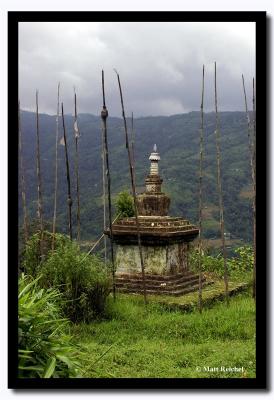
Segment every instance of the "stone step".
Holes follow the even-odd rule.
[[[168,294],[175,296],[180,296],[191,292],[198,291],[199,289],[199,285],[198,283],[194,285],[180,290],[177,290],[170,292],[171,291],[163,292],[163,294],[170,295]],[[203,282],[202,287],[204,287],[210,285],[214,283],[213,281],[209,281],[207,282]]]
[[[185,271],[187,272],[178,273],[173,275],[160,275],[154,274],[156,275],[149,274],[145,274],[147,280],[157,280],[163,282],[167,281],[176,280],[180,278],[186,278],[195,276],[199,275],[189,271]],[[136,274],[121,274],[116,276],[116,279],[121,279],[142,280],[142,275],[143,274],[140,273]]]
[[[164,282],[164,283],[156,281],[147,281],[146,279],[146,288],[148,289],[165,291],[166,290],[177,290],[190,286],[192,286],[199,283],[199,278],[189,280],[175,283],[175,281],[169,282]],[[143,282],[139,280],[137,281],[125,281],[127,282],[116,281],[116,284],[117,288],[123,287],[133,289],[143,288]],[[205,278],[203,278],[203,283],[205,280]]]
[[[175,285],[194,280],[198,280],[199,279],[199,275],[195,274],[191,274],[193,275],[177,277],[179,279],[166,280],[165,278],[164,280],[158,279],[150,279],[147,275],[146,277],[146,281],[149,285],[149,283],[157,285],[163,285],[161,284],[171,285]],[[142,277],[138,276],[138,278],[125,278],[117,277],[116,280],[117,283],[125,284],[136,283],[142,283],[143,281]]]
[[[199,284],[197,284],[177,290],[168,290],[146,289],[146,293],[149,294],[153,295],[153,294],[177,296],[181,296],[188,293],[196,291],[199,289]],[[119,292],[124,293],[135,293],[140,294],[144,291],[141,287],[137,289],[121,287],[122,288],[117,288]],[[207,282],[203,282],[203,287],[210,285],[214,283],[213,281],[209,281]]]

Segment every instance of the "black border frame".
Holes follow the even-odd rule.
[[[8,16],[8,205],[8,218],[9,222],[8,237],[8,257],[9,261],[8,276],[8,300],[9,304],[8,323],[8,388],[27,389],[154,389],[267,389],[268,378],[266,345],[267,341],[267,307],[266,264],[266,196],[267,167],[266,134],[267,130],[266,107],[266,86],[267,66],[266,62],[267,36],[267,17],[265,11],[212,11],[200,12],[168,11],[67,11],[9,11]],[[18,106],[18,26],[19,22],[47,22],[93,22],[97,21],[110,22],[194,22],[256,22],[256,74],[257,124],[260,135],[257,141],[257,161],[260,157],[260,163],[257,162],[257,215],[257,230],[260,234],[260,247],[257,251],[260,256],[259,274],[257,272],[257,291],[258,295],[256,303],[258,312],[256,322],[256,366],[257,374],[256,378],[110,378],[38,379],[18,379],[17,374],[18,357],[17,350],[18,339],[17,335],[18,319],[17,289],[18,287],[17,276],[14,272],[18,257],[15,245],[15,236],[18,226],[17,204],[18,194],[18,174],[17,163],[14,159],[14,154],[18,154],[15,149],[16,144],[14,132],[18,132],[17,110]],[[263,202],[258,209],[259,201]]]

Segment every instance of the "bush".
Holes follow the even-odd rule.
[[[249,275],[253,268],[254,257],[253,254],[253,249],[249,246],[245,246],[234,249],[236,256],[231,258],[227,258],[227,263],[228,273],[231,277],[235,277],[235,278]],[[223,277],[224,273],[224,261],[223,257],[220,252],[216,257],[206,254],[206,250],[202,251],[201,261],[202,271],[215,273],[218,277]],[[198,271],[199,267],[199,252],[197,247],[190,252],[190,265],[193,270]]]
[[[135,215],[134,208],[134,203],[133,198],[127,191],[123,191],[118,194],[115,203],[117,211],[117,215],[119,215],[123,218],[129,217],[133,217]]]
[[[204,252],[202,250],[201,261],[201,266],[202,272],[209,272],[214,273],[219,276],[223,276],[223,258],[220,253],[216,256],[208,255]],[[195,271],[197,272],[199,269],[199,252],[197,248],[194,248],[190,253],[189,259],[191,268]]]
[[[91,255],[86,255],[80,252],[79,245],[70,241],[49,254],[46,261],[41,264],[40,270],[43,275],[41,282],[45,287],[58,287],[63,294],[63,308],[65,315],[74,322],[78,322],[82,321],[87,322],[104,313],[106,299],[110,292],[110,282],[109,275],[102,261],[97,256]]]
[[[47,231],[43,231],[43,257],[41,257],[41,245],[40,247],[41,232],[37,231],[36,233],[32,235],[26,244],[24,251],[23,259],[22,264],[24,272],[28,275],[35,277],[39,274],[41,265],[44,261],[45,262],[51,253],[52,245],[52,240],[53,236],[51,232]],[[70,238],[66,235],[55,233],[55,249],[62,247],[70,243]]]
[[[76,360],[80,354],[79,350],[72,342],[71,336],[67,335],[68,325],[68,320],[61,317],[59,304],[60,300],[60,292],[55,289],[41,289],[38,285],[39,277],[35,280],[22,274],[19,280],[18,309],[19,309],[18,324],[18,336],[19,346],[18,351],[19,357],[18,374],[19,378],[47,378],[74,377],[78,376],[78,372],[79,366]]]
[[[108,270],[100,258],[94,255],[88,255],[80,251],[79,245],[72,241],[66,236],[60,234],[56,235],[55,250],[51,250],[51,245],[47,247],[43,260],[39,260],[40,242],[40,238],[39,234],[35,234],[28,242],[24,264],[25,270],[35,278],[38,274],[43,275],[39,281],[40,286],[46,288],[58,288],[62,294],[62,309],[65,315],[73,322],[88,322],[97,317],[104,314],[106,299],[110,292],[110,275]],[[44,237],[49,239],[52,235],[45,231]]]
[[[229,271],[230,269],[232,275],[236,276],[240,276],[244,274],[250,274],[253,270],[254,259],[254,255],[253,250],[251,246],[243,246],[236,249],[235,250],[236,257],[229,259],[228,263]]]

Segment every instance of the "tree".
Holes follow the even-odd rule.
[[[134,210],[133,198],[132,197],[127,191],[122,191],[124,192],[120,192],[117,196],[115,204],[116,205],[117,213],[121,215],[121,217],[132,217],[135,215]]]

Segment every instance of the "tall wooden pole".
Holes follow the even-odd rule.
[[[132,111],[131,120],[131,147],[132,161],[134,173],[133,175],[136,183],[135,166],[135,151],[134,146],[135,142],[134,133],[134,120],[133,113]]]
[[[61,103],[62,115],[63,132],[64,136],[65,153],[66,165],[67,188],[67,195],[68,215],[68,222],[69,234],[71,241],[72,239],[72,207],[71,188],[70,177],[69,162],[67,146],[66,131],[65,127],[64,114],[63,107],[63,103]]]
[[[59,130],[59,120],[60,92],[60,83],[58,83],[57,98],[57,105],[56,126],[56,131],[55,152],[55,179],[54,200],[54,208],[53,219],[53,223],[52,234],[53,232],[52,241],[52,250],[54,250],[55,246],[55,239],[56,227],[57,207],[57,200],[58,180],[58,150]]]
[[[102,160],[102,186],[103,192],[102,196],[103,204],[103,231],[107,230],[106,229],[106,189],[105,174],[106,176],[105,165],[106,161],[105,160],[105,155],[104,136],[104,124],[102,124],[101,134],[102,146],[101,158]],[[107,259],[107,238],[105,234],[104,233],[102,237],[104,240],[104,259],[105,265],[106,267]]]
[[[108,149],[107,130],[107,126],[106,122],[108,115],[108,111],[106,107],[105,99],[104,78],[104,72],[102,69],[102,84],[103,104],[103,108],[101,112],[102,125],[103,129],[104,143],[104,147],[106,166],[107,185],[108,195],[108,213],[109,219],[110,239],[110,243],[111,257],[112,267],[113,289],[113,295],[115,301],[116,295],[115,272],[114,254],[113,245],[113,241],[112,222],[112,218],[111,195],[111,183],[109,166]]]
[[[247,132],[249,149],[250,159],[250,164],[252,184],[252,192],[253,197],[252,201],[253,215],[253,252],[254,256],[253,271],[253,289],[252,294],[255,300],[256,296],[256,119],[255,112],[256,114],[255,103],[255,84],[254,77],[252,82],[253,90],[252,102],[253,104],[253,139],[252,136],[252,131],[250,119],[248,110],[246,94],[244,77],[242,74],[242,78],[244,97],[245,107],[247,126]]]
[[[142,248],[141,243],[140,226],[138,216],[136,193],[135,183],[134,172],[133,166],[128,137],[127,124],[124,107],[123,98],[120,80],[119,74],[115,71],[117,75],[118,82],[121,102],[122,112],[122,116],[124,121],[124,125],[126,144],[126,148],[128,153],[128,157],[130,173],[131,181],[132,191],[134,202],[134,206],[136,225],[138,245],[140,257],[142,274],[143,289],[144,301],[147,305],[146,284],[145,269],[144,264]]]
[[[242,80],[244,96],[245,108],[247,123],[247,131],[249,147],[250,157],[251,174],[252,180],[252,184],[254,181],[254,174],[253,155],[253,145],[252,130],[250,119],[247,102],[247,98],[246,94],[244,77],[242,74]],[[253,103],[253,107],[255,106]]]
[[[256,175],[255,177],[256,169],[255,165],[256,159],[256,129],[255,106],[255,93],[254,78],[253,81],[253,101],[252,99],[253,105],[253,139],[252,136],[252,130],[248,108],[247,101],[245,86],[244,76],[242,74],[242,80],[244,96],[245,108],[247,123],[247,130],[249,147],[250,159],[251,176],[252,180],[253,194],[253,251],[254,255],[253,274],[253,297],[256,298],[256,237]]]
[[[76,91],[74,91],[74,127],[75,147],[75,168],[76,182],[77,202],[77,239],[79,242],[80,238],[80,200],[79,181],[79,161],[78,152],[78,139],[80,135],[78,127],[77,114],[77,104]]]
[[[202,81],[202,87],[201,110],[201,117],[200,140],[200,158],[199,181],[199,287],[198,304],[199,312],[202,313],[202,267],[201,263],[202,249],[201,239],[202,231],[202,193],[203,163],[204,141],[204,113],[203,109],[204,105],[204,66],[203,64]]]
[[[41,171],[40,152],[40,142],[39,121],[39,117],[38,96],[38,90],[36,90],[36,154],[37,186],[38,201],[37,204],[37,215],[39,220],[40,226],[40,254],[42,258],[43,256],[43,233],[44,229],[43,216],[43,208],[42,187]]]
[[[28,240],[29,236],[29,226],[27,209],[26,202],[26,189],[25,184],[24,165],[23,161],[22,144],[22,134],[21,129],[20,108],[20,100],[18,103],[18,128],[19,148],[20,167],[21,173],[21,192],[22,200],[23,216],[23,220],[24,238],[25,244]]]
[[[254,255],[253,276],[253,296],[255,300],[256,298],[256,108],[255,87],[255,81],[253,77],[253,132],[254,136],[253,141],[253,168],[254,173],[253,174],[254,178],[253,183],[253,243]]]
[[[102,128],[102,175],[103,195],[103,218],[104,232],[106,229],[106,159],[104,143],[104,131]],[[106,235],[103,235],[104,241],[104,253],[105,267],[107,263],[107,239]]]
[[[228,280],[227,259],[225,242],[224,231],[224,216],[223,195],[222,191],[221,172],[221,160],[220,133],[220,129],[218,112],[217,99],[217,89],[216,66],[216,61],[215,64],[215,106],[216,126],[215,130],[216,140],[217,167],[217,180],[219,199],[220,226],[221,238],[222,244],[222,248],[224,264],[224,274],[225,294],[227,305],[229,301],[228,290]]]

